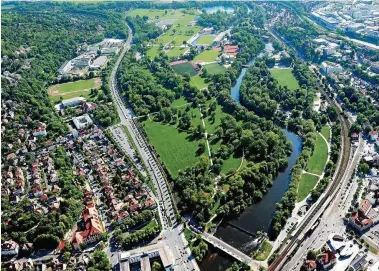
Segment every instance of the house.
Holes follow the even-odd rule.
[[[72,243],[73,248],[77,250],[81,250],[81,244],[93,243],[99,240],[101,235],[104,231],[100,217],[96,208],[94,207],[86,207],[84,211],[83,212],[83,219],[85,227],[84,231],[80,232],[75,232],[73,235],[71,243]]]
[[[46,124],[41,122],[38,122],[38,126],[37,128],[33,130],[33,136],[46,136],[47,134],[46,128]]]
[[[311,271],[316,270],[317,265],[315,261],[311,260],[307,260],[304,264],[304,266],[307,271]]]
[[[372,206],[370,202],[366,199],[361,201],[359,207],[359,211],[363,213],[364,215],[368,215],[369,211],[370,211]]]
[[[114,217],[114,219],[117,223],[121,224],[123,220],[129,217],[129,213],[125,211],[123,211],[121,212]]]
[[[18,260],[17,260],[10,263],[8,266],[7,270],[12,271],[30,270],[34,270],[34,265],[32,259],[29,259],[23,258]]]
[[[371,131],[369,134],[369,140],[372,142],[376,142],[376,141],[378,138],[378,131]]]
[[[318,255],[317,254],[316,260],[317,264],[319,264],[322,268],[324,270],[328,269],[336,263],[336,255],[330,250],[328,250],[324,252]]]
[[[351,136],[351,140],[352,142],[356,142],[359,141],[359,134],[357,133],[352,133]]]
[[[19,244],[12,240],[10,240],[5,242],[1,245],[1,255],[4,256],[10,256],[17,255],[19,251]]]
[[[152,199],[150,198],[146,200],[144,204],[144,208],[153,209],[157,207],[155,206],[157,206],[155,201]]]

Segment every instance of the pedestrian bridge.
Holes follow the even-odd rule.
[[[216,237],[207,233],[203,232],[201,234],[204,240],[213,245],[214,247],[218,248],[229,255],[238,260],[246,263],[254,270],[258,270],[260,263],[254,260],[250,257],[239,250],[230,245]]]

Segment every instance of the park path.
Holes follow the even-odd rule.
[[[213,162],[208,139],[208,134],[206,130],[206,127],[203,114],[202,112],[201,105],[199,105],[200,114],[202,122],[203,127],[205,131],[204,135],[205,137],[206,142],[208,151],[208,154],[210,161],[211,166],[213,166]]]

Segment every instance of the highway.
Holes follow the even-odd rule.
[[[117,108],[121,123],[127,128],[147,169],[147,173],[152,180],[155,188],[155,192],[159,201],[159,211],[163,221],[162,228],[162,234],[163,240],[170,249],[175,263],[174,270],[182,271],[189,270],[200,270],[195,260],[192,256],[180,225],[176,221],[174,213],[174,207],[171,198],[164,171],[160,165],[145,138],[143,134],[139,129],[136,120],[133,120],[134,114],[131,108],[125,105],[128,104],[121,98],[117,82],[117,71],[124,56],[130,48],[133,36],[131,28],[127,25],[129,29],[129,35],[111,73],[110,80],[110,86],[113,100]],[[127,148],[124,143],[120,148]],[[128,148],[123,150],[128,153]],[[128,140],[126,137],[124,141]],[[125,137],[126,135],[122,134]]]

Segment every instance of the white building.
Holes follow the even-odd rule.
[[[77,117],[73,118],[73,122],[75,126],[78,130],[81,129],[91,126],[93,123],[92,119],[90,118],[88,114],[84,114],[84,115]]]
[[[338,74],[342,72],[343,71],[343,67],[339,64],[334,63],[326,61],[321,63],[321,69],[324,73],[329,74],[333,73]]]
[[[19,251],[19,245],[14,241],[10,240],[5,242],[1,245],[1,255],[17,255]]]
[[[98,56],[100,57],[96,58],[90,66],[91,67],[89,68],[94,70],[103,68],[106,64],[108,60],[109,59],[105,56]]]
[[[76,97],[68,99],[62,101],[61,103],[63,108],[65,108],[78,105],[85,102],[87,100],[83,97]]]

